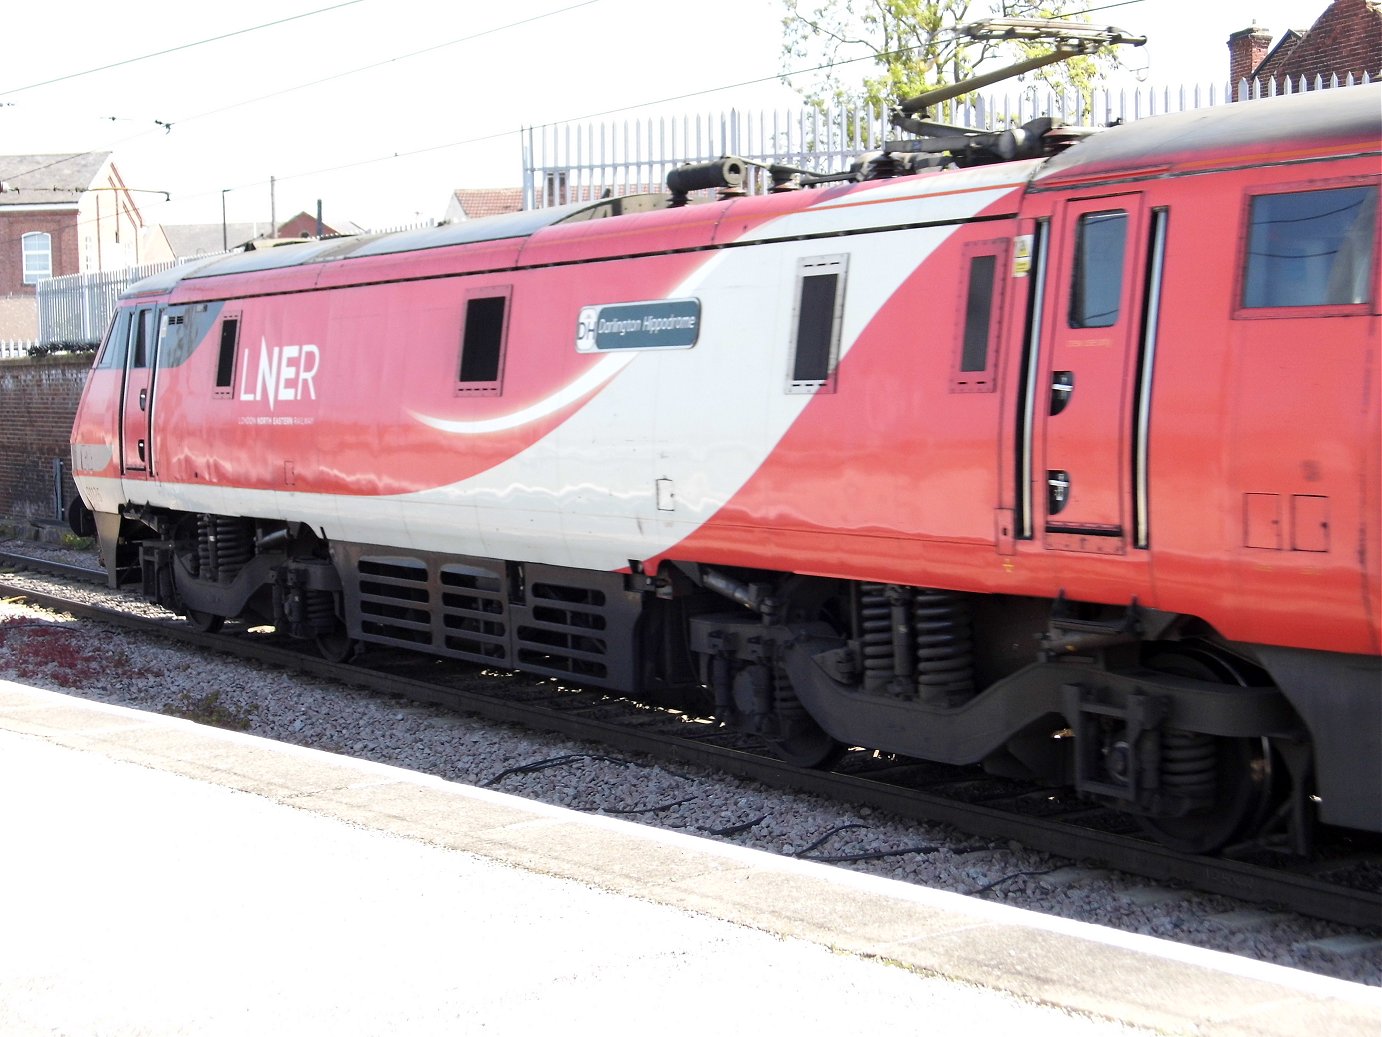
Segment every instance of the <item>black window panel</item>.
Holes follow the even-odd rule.
[[[153,327],[154,311],[150,309],[140,311],[136,319],[131,346],[130,368],[148,368],[153,341]]]
[[[981,255],[971,259],[960,370],[964,372],[981,372],[987,370],[994,285],[997,257],[993,255]]]
[[[1080,218],[1077,230],[1074,272],[1070,305],[1069,323],[1071,328],[1101,328],[1114,326],[1119,320],[1128,219],[1126,212],[1088,213]]]
[[[460,382],[498,382],[502,352],[506,296],[493,296],[469,299],[467,307],[459,378]]]
[[[1378,189],[1371,186],[1343,188],[1259,196],[1252,199],[1243,292],[1244,308],[1364,304],[1370,301]]]
[[[235,355],[238,333],[238,319],[229,318],[222,320],[217,369],[216,388],[226,388],[232,386]]]
[[[836,301],[839,281],[838,273],[805,276],[802,282],[793,373],[793,382],[823,381],[828,380]]]

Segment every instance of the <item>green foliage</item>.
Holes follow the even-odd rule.
[[[29,357],[37,357],[65,353],[91,353],[97,350],[99,343],[95,341],[64,341],[38,344],[28,347],[26,352]]]
[[[1019,42],[977,42],[960,35],[960,26],[991,17],[1074,19],[1048,0],[784,0],[783,78],[817,106],[859,101],[884,108],[937,87],[957,83],[971,76],[982,63],[985,71],[1052,50],[1048,44]],[[1074,58],[1031,73],[1030,77],[1087,95],[1102,76],[1104,70],[1117,64],[1111,47],[1096,54]]]

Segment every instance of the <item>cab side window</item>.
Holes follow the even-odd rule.
[[[1074,328],[1100,328],[1111,327],[1118,323],[1123,279],[1123,270],[1128,224],[1128,213],[1121,211],[1086,213],[1079,218],[1075,247],[1075,266],[1069,310],[1069,327]]]
[[[116,314],[101,350],[96,366],[103,369],[124,369],[130,322],[130,311],[122,309]]]
[[[154,345],[154,322],[155,310],[145,309],[138,312],[130,340],[129,367],[133,369],[149,367]]]
[[[1242,296],[1243,309],[1313,306],[1342,306],[1371,302],[1378,195],[1376,186],[1359,186],[1255,196],[1250,201]]]

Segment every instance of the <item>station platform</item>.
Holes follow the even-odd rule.
[[[565,1033],[788,1034],[841,1032],[1083,1034],[1360,1035],[1382,1034],[1382,991],[607,818],[551,807],[406,771],[0,681],[0,1035],[195,1035],[528,1034],[558,1027]]]

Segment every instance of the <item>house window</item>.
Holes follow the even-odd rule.
[[[43,232],[30,232],[22,235],[22,282],[27,285],[35,284],[52,278],[52,259],[51,236]]]
[[[544,206],[551,207],[565,204],[569,201],[568,186],[568,174],[566,170],[560,171],[547,171],[544,176]]]

